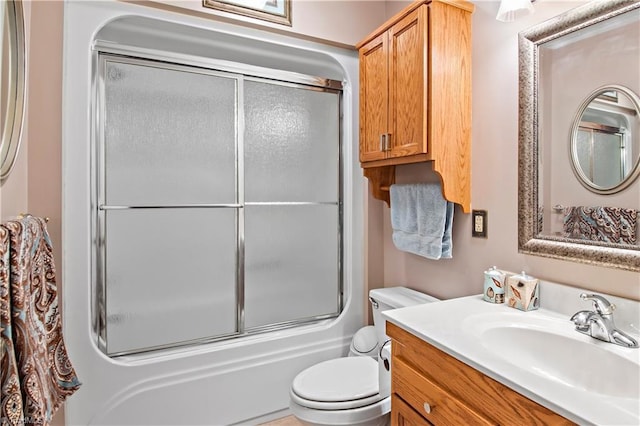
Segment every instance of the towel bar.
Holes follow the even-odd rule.
[[[26,216],[28,216],[31,214],[27,213],[19,213],[17,217],[18,219],[22,219]],[[49,217],[44,217],[45,222],[47,222],[48,223],[50,219]]]

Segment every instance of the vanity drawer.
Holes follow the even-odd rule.
[[[443,392],[464,405],[468,409],[478,414],[480,419],[485,419],[494,424],[543,425],[569,425],[574,423],[531,400],[438,349],[410,333],[387,321],[387,334],[392,340],[392,384],[396,382],[395,373],[411,374],[422,377],[427,381],[436,386]],[[398,391],[400,397],[406,401],[411,398]],[[424,386],[431,386],[420,384],[419,390]],[[392,391],[397,392],[393,387]]]
[[[415,410],[435,425],[448,424],[462,424],[470,426],[477,425],[490,425],[494,423],[469,408],[463,403],[445,391],[439,386],[431,381],[400,359],[394,359],[392,363],[393,372],[392,387],[394,394],[400,395],[403,400]]]
[[[391,399],[391,403],[393,408],[391,418],[391,426],[432,426],[432,423],[431,423],[418,413],[401,398],[396,394],[392,392]]]

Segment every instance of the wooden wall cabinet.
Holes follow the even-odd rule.
[[[470,210],[471,99],[471,17],[474,7],[470,2],[459,0],[425,0],[414,2],[358,44],[360,67],[360,162],[373,187],[374,196],[389,202],[388,186],[393,183],[396,165],[429,161],[433,161],[433,169],[442,177],[443,195],[448,200],[460,204],[466,213]]]
[[[527,398],[434,347],[410,333],[387,321],[387,334],[392,340],[392,400],[391,425],[446,425],[453,424],[476,425],[569,425],[574,423]]]

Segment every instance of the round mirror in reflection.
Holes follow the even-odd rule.
[[[629,186],[640,175],[640,98],[631,90],[622,86],[613,85],[600,88],[591,93],[580,107],[573,123],[571,137],[571,161],[574,172],[581,184],[591,191],[602,194],[610,194],[618,192]]]
[[[24,22],[22,4],[20,0],[10,0],[8,1],[0,1],[0,32],[1,38],[0,45],[1,49],[0,58],[0,181],[6,179],[14,165],[20,144],[24,106],[25,84],[25,59]]]

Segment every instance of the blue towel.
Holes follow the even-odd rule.
[[[452,237],[451,233],[454,213],[454,204],[443,198],[440,184],[419,184],[392,185],[390,189],[392,236],[394,244],[398,249],[431,259],[452,258]]]

